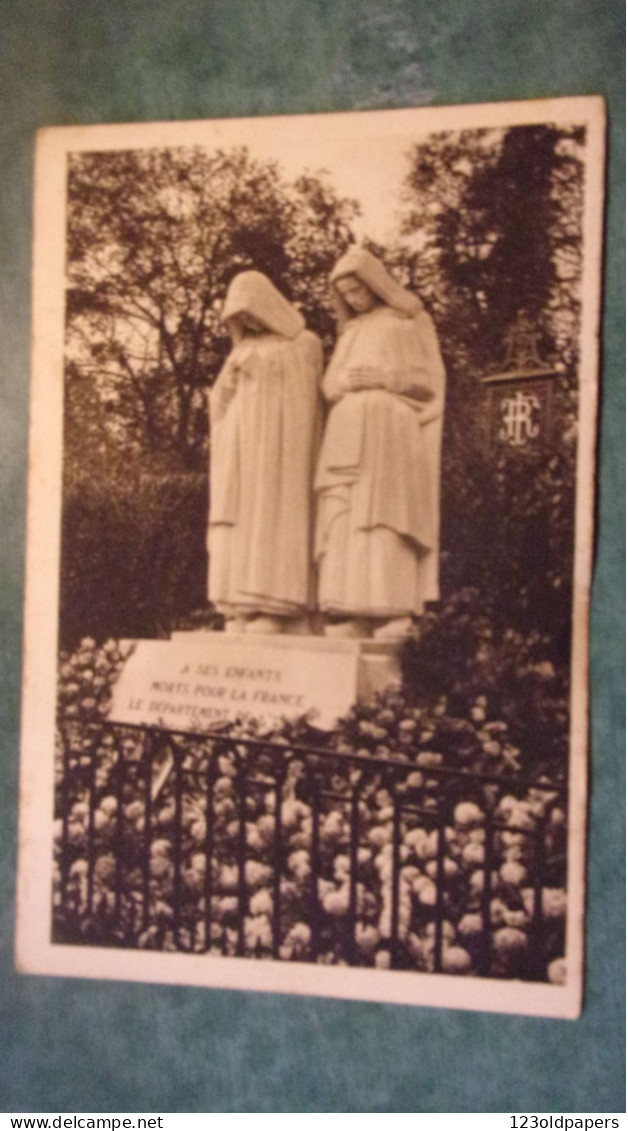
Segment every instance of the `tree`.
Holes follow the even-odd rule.
[[[324,174],[306,173],[289,183],[273,161],[255,161],[244,148],[229,151],[173,148],[72,154],[68,167],[67,306],[61,602],[61,637],[67,644],[85,634],[158,635],[205,602],[207,571],[205,540],[207,515],[207,387],[212,384],[231,346],[219,316],[229,282],[240,271],[252,267],[265,273],[303,311],[308,325],[330,345],[336,328],[328,302],[328,275],[337,256],[349,246],[357,203],[336,197]]]
[[[521,308],[536,321],[542,333],[541,349],[552,351],[566,366],[574,363],[574,333],[579,313],[577,290],[581,267],[582,217],[582,131],[538,125],[498,130],[474,130],[433,135],[414,149],[404,194],[407,210],[401,233],[406,237],[421,237],[410,263],[413,281],[432,303],[436,316],[447,320],[450,343],[463,347],[466,366],[483,372],[500,357],[506,331]]]
[[[330,342],[334,323],[326,303],[327,277],[335,259],[352,242],[351,222],[358,210],[356,202],[338,198],[322,175],[305,174],[292,183],[285,180],[275,162],[253,160],[244,147],[227,152],[180,148],[73,154],[70,160],[68,186],[67,397],[77,436],[83,431],[82,406],[95,397],[80,395],[80,379],[89,382],[97,395],[98,412],[119,449],[157,455],[184,468],[203,464],[207,427],[204,389],[213,382],[229,349],[229,340],[219,314],[229,281],[239,271],[252,267],[265,273],[303,311],[309,326]]]
[[[569,620],[572,564],[576,437],[579,295],[582,237],[582,131],[537,125],[498,130],[477,130],[437,134],[413,148],[404,194],[406,208],[397,260],[409,283],[423,296],[435,318],[446,359],[449,381],[443,457],[444,574],[451,588],[466,584],[479,585],[487,598],[499,593],[498,612],[524,624],[550,624],[558,638],[560,625]],[[539,351],[556,373],[553,388],[556,425],[550,450],[536,463],[507,460],[486,450],[486,393],[480,378],[503,368],[505,338],[520,309],[532,319],[539,331]]]

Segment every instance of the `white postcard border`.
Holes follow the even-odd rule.
[[[300,994],[568,1018],[579,1016],[582,992],[585,887],[588,720],[588,626],[593,553],[598,337],[601,278],[605,110],[603,100],[593,97],[400,110],[359,112],[364,126],[377,138],[393,128],[418,134],[443,130],[555,122],[587,126],[587,137],[583,241],[584,255],[574,580],[571,700],[567,984],[559,986],[488,979],[207,956],[57,945],[50,942],[53,823],[54,761],[63,406],[63,353],[65,241],[65,156],[70,152],[163,146],[247,144],[247,132],[259,138],[265,131],[283,131],[286,144],[322,129],[342,136],[355,114],[334,114],[179,123],[143,123],[47,129],[40,132],[37,147],[33,287],[33,323],[23,698],[16,965],[21,972]]]

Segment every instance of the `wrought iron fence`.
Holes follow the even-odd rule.
[[[445,768],[424,755],[419,766],[408,753],[382,758],[224,733],[201,734],[64,719],[60,724],[57,757],[53,938],[58,941],[290,960],[546,980],[548,965],[563,954],[566,875],[566,787],[552,783]]]

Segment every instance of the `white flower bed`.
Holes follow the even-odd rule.
[[[116,736],[105,723],[75,724],[69,780],[63,783],[62,744],[58,760],[59,806],[56,830],[58,852],[55,881],[56,937],[68,940],[171,950],[179,949],[339,964],[350,962],[384,968],[392,964],[429,972],[438,967],[437,936],[441,936],[440,967],[444,973],[561,979],[566,899],[564,884],[565,813],[556,790],[508,787],[498,777],[516,773],[518,752],[509,744],[506,724],[486,718],[486,703],[477,698],[468,719],[449,718],[443,699],[431,709],[408,708],[397,691],[375,704],[361,704],[336,735],[335,750],[343,757],[307,758],[293,752],[305,731],[276,735],[286,753],[251,755],[245,727],[216,746],[209,739],[177,739],[181,798],[175,796],[177,776],[173,770],[147,816],[142,734],[122,729],[119,750],[125,772],[118,786]],[[81,674],[88,662],[107,679],[102,656],[114,668],[121,660],[111,642],[100,653],[89,640],[61,672],[70,718],[106,715],[80,698]],[[535,899],[535,832],[543,822],[543,854],[547,864],[540,900]],[[395,797],[400,801],[397,924],[393,923]],[[357,826],[352,919],[351,848],[351,795],[356,789]],[[313,859],[313,776],[319,784],[318,860]],[[280,795],[280,846],[277,840],[277,758],[286,772]],[[212,765],[211,815],[212,851],[208,856],[207,776]],[[442,773],[446,768],[493,775],[491,781]],[[239,772],[246,758],[248,783],[242,795]],[[487,843],[487,818],[497,826]],[[387,771],[384,761],[402,764]]]

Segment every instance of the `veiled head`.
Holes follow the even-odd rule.
[[[243,337],[252,337],[271,332],[270,327],[261,320],[248,312],[244,311],[242,313],[233,315],[226,319],[227,327],[231,336],[234,340],[238,340]]]
[[[235,276],[228,289],[222,316],[236,342],[248,331],[261,332],[254,327],[261,327],[263,331],[275,333],[287,338],[295,338],[306,326],[302,315],[279,291],[265,275],[256,271],[245,271]]]
[[[358,314],[368,312],[381,303],[379,298],[356,274],[348,274],[338,278],[335,283],[336,290],[351,310]]]
[[[353,247],[337,262],[331,274],[331,278],[341,323],[357,313],[363,313],[377,305],[385,304],[404,317],[415,317],[424,309],[421,301],[394,278],[379,259],[366,249]],[[359,303],[367,302],[357,291],[354,284],[359,283],[374,299],[371,306],[355,307],[347,290],[345,279],[351,279],[351,290]]]

